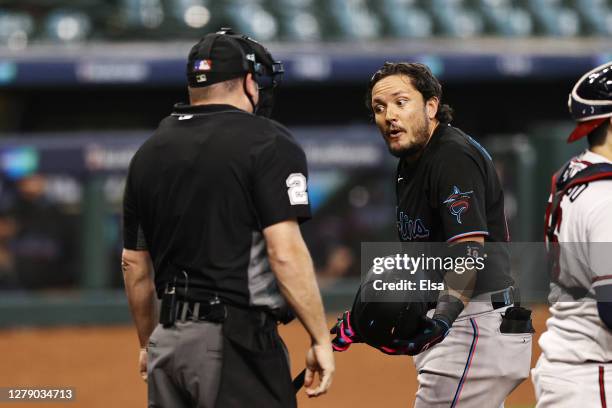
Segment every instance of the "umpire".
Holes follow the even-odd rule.
[[[187,74],[190,105],[176,105],[173,113],[162,121],[153,136],[144,143],[131,161],[124,195],[124,246],[122,266],[128,299],[140,342],[140,373],[148,383],[148,407],[294,407],[296,402],[291,382],[287,352],[277,330],[277,322],[288,322],[295,313],[311,337],[312,345],[306,356],[307,373],[305,382],[308,396],[319,396],[329,389],[334,370],[334,362],[322,304],[309,253],[302,238],[298,224],[310,217],[305,154],[285,127],[267,118],[271,110],[273,89],[279,82],[283,68],[262,45],[250,38],[223,29],[206,36],[190,50],[187,66]],[[155,295],[161,300],[158,325]],[[321,383],[314,385],[315,372]]]

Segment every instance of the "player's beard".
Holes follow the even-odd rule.
[[[426,114],[425,109],[423,112],[423,120],[413,124],[412,130],[413,140],[407,145],[392,146],[391,142],[387,144],[389,152],[394,156],[401,159],[404,158],[410,158],[419,156],[427,144],[429,139],[429,119]]]

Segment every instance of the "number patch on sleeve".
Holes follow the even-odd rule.
[[[291,173],[286,180],[286,185],[288,188],[288,194],[291,205],[304,205],[308,204],[307,183],[306,177],[301,173]]]

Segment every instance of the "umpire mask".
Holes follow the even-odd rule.
[[[249,37],[235,33],[231,28],[222,28],[219,32],[208,34],[193,46],[189,54],[187,66],[187,78],[190,87],[204,87],[251,73],[259,89],[259,100],[256,105],[246,89],[246,78],[243,82],[243,88],[252,105],[255,114],[266,117],[270,117],[273,108],[274,96],[274,89],[280,84],[284,70],[282,62],[274,60],[266,48],[258,42]]]

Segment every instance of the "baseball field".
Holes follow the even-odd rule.
[[[43,403],[44,407],[90,408],[123,407],[146,407],[146,386],[138,376],[137,367],[138,346],[134,330],[129,326],[100,327],[28,328],[0,331],[0,349],[2,353],[0,376],[0,387],[73,387],[76,395],[75,401],[66,403]],[[300,407],[375,407],[383,405],[387,408],[411,406],[417,386],[415,373],[410,357],[390,357],[363,345],[355,345],[347,353],[337,354],[337,371],[333,386],[329,394],[320,398],[309,400],[302,391],[298,401]],[[282,328],[281,333],[286,342],[292,357],[292,372],[296,375],[303,367],[303,358],[308,340],[302,327],[296,322]],[[530,380],[526,381],[512,394],[506,404],[507,408],[524,408],[534,406],[534,395]],[[545,306],[535,306],[534,311],[534,324],[538,335],[542,333],[548,313]],[[0,406],[40,407],[42,403],[0,403]],[[539,357],[539,349],[535,343],[532,363]],[[334,320],[334,316],[329,315],[330,326]]]

